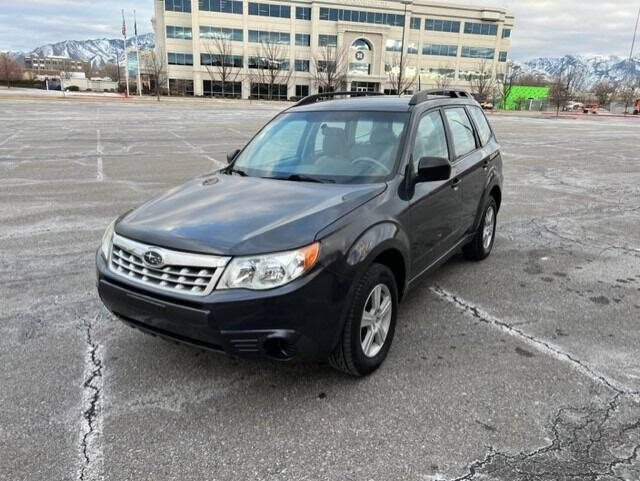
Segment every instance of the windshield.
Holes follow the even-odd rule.
[[[233,164],[233,170],[245,175],[289,180],[346,183],[370,183],[384,181],[394,170],[399,148],[409,114],[392,112],[337,112],[336,111],[286,113],[279,116],[264,128],[247,146]]]

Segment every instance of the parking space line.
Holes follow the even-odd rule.
[[[104,180],[103,165],[103,160],[102,156],[103,152],[103,148],[101,144],[101,134],[99,129],[96,130],[97,143],[96,147],[97,157],[97,170],[96,179],[100,182]]]
[[[0,147],[2,147],[3,146],[16,137],[17,137],[18,133],[19,132],[16,132],[12,134],[7,138],[4,141],[0,142]]]
[[[182,142],[188,147],[195,153],[204,157],[212,162],[214,169],[219,167],[224,164],[220,161],[210,156],[204,152],[204,150],[192,144],[185,139],[174,131],[170,131],[170,133]]]

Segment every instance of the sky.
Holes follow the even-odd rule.
[[[618,0],[614,2],[593,0],[457,0],[451,3],[487,6],[502,6],[508,8],[515,16],[516,25],[513,31],[510,58],[523,61],[533,58],[561,56],[567,54],[628,56],[640,0]],[[82,40],[98,38],[119,38],[121,26],[121,9],[126,8],[127,22],[132,31],[133,9],[137,11],[139,33],[150,32],[154,0],[0,0],[0,50],[27,51],[45,44],[66,40]],[[640,57],[640,37],[635,53]]]

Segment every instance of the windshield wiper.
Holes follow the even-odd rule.
[[[230,174],[236,174],[240,176],[245,177],[248,175],[245,171],[237,169],[231,167],[227,167],[229,168],[225,169],[225,173]]]
[[[335,183],[335,181],[331,179],[323,179],[305,175],[299,174],[290,174],[292,175],[277,177],[264,177],[268,179],[279,180],[285,180],[302,182],[325,183]]]

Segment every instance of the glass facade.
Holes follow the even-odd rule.
[[[456,21],[445,20],[431,19],[425,19],[425,30],[452,33],[460,33],[460,23],[462,22]]]
[[[202,53],[200,60],[201,65],[210,66],[222,66],[224,61],[224,66],[242,68],[243,66],[243,57],[239,55],[228,55],[214,54]]]
[[[192,28],[188,27],[175,26],[167,25],[166,28],[166,34],[167,38],[183,40],[192,40]]]
[[[296,7],[296,19],[301,20],[311,20],[311,8],[307,7]]]
[[[402,48],[402,41],[400,40],[387,39],[385,45],[385,51],[396,52],[401,52]]]
[[[174,12],[191,13],[191,0],[165,0],[165,10]]]
[[[431,44],[427,44],[423,46],[422,55],[443,56],[456,57],[458,50],[458,45],[447,45]]]
[[[295,71],[300,72],[309,72],[310,63],[309,60],[300,59],[296,59],[295,62]]]
[[[256,99],[277,100],[287,100],[287,96],[288,84],[278,84],[256,83],[251,83],[251,97]]]
[[[251,69],[274,70],[289,70],[289,59],[269,59],[257,56],[250,56],[248,59],[248,68]]]
[[[309,95],[309,86],[307,85],[296,85],[296,97],[305,97]]]
[[[319,46],[337,46],[337,35],[333,35],[319,34],[318,41]]]
[[[266,31],[248,30],[248,41],[251,43],[259,43],[266,42],[275,44],[290,45],[290,34],[282,32],[270,32]]]
[[[499,62],[506,62],[507,60],[507,53],[506,51],[502,51],[500,52],[499,53]]]
[[[233,41],[243,42],[243,30],[241,29],[224,28],[220,27],[204,26],[200,26],[200,38],[205,39],[224,38]]]
[[[473,47],[463,46],[461,54],[462,57],[470,58],[489,59],[493,59],[495,55],[495,49],[491,48],[481,47]]]
[[[242,94],[242,82],[224,82],[224,87],[221,81],[203,80],[203,95],[208,96],[241,98]]]
[[[302,34],[296,33],[295,36],[295,44],[296,46],[309,47],[311,43],[311,38],[310,34]]]
[[[168,61],[169,65],[180,65],[193,66],[193,55],[185,53],[178,53],[168,52]]]
[[[377,12],[328,8],[320,8],[320,20],[331,21],[346,21],[364,23],[377,24],[395,26],[404,26],[404,15]]]
[[[262,16],[281,18],[291,18],[291,7],[287,5],[270,4],[249,2],[248,11],[249,15]]]
[[[464,31],[465,34],[470,34],[492,36],[497,36],[497,25],[495,24],[479,23],[465,22]]]
[[[418,44],[415,42],[409,42],[407,45],[407,53],[410,54],[418,54]]]
[[[199,6],[200,10],[207,11],[223,13],[243,14],[242,1],[236,0],[199,0]]]
[[[416,30],[420,30],[421,26],[421,19],[417,17],[412,17],[410,20],[410,28]]]
[[[502,32],[502,38],[510,38],[511,34],[511,29],[509,28],[504,28]]]

